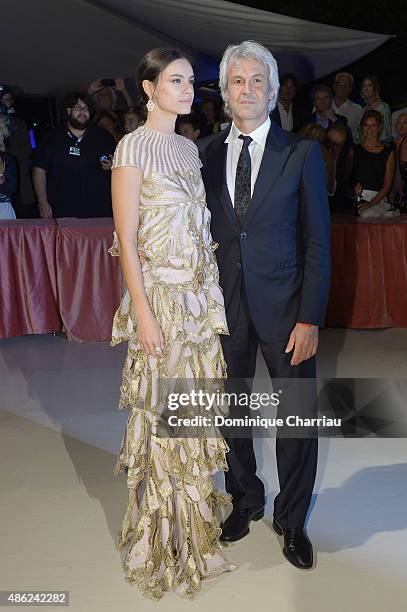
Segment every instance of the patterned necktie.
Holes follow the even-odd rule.
[[[253,139],[251,137],[240,134],[239,138],[243,140],[243,146],[237,163],[235,184],[234,201],[234,206],[237,217],[241,227],[251,199],[251,160],[248,148]]]

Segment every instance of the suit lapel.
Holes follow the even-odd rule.
[[[227,146],[225,140],[230,130],[226,130],[222,138],[219,139],[210,155],[210,158],[206,165],[207,182],[220,203],[231,222],[239,229],[239,225],[229,193],[227,185],[226,168]]]
[[[252,219],[258,209],[272,188],[275,182],[281,174],[288,159],[292,151],[293,146],[287,143],[283,133],[279,134],[272,122],[267,138],[261,164],[255,185],[252,198],[248,208],[244,222],[244,226]]]

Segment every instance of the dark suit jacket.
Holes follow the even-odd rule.
[[[220,276],[220,284],[223,290],[229,330],[233,332],[237,322],[243,276],[251,316],[260,339],[266,343],[287,341],[296,321],[323,326],[330,284],[330,217],[328,204],[326,172],[319,142],[305,140],[290,132],[282,130],[272,121],[252,199],[242,228],[240,228],[227,188],[226,175],[226,162],[227,146],[224,142],[230,128],[216,135],[197,142],[203,164],[202,172],[206,190],[207,204],[211,214],[211,231],[213,239],[220,244],[216,252]]]
[[[311,115],[311,110],[306,108],[293,100],[292,104],[293,124],[293,132],[297,132],[301,127],[310,122],[312,122]],[[281,127],[281,119],[278,105],[277,104],[270,116],[277,126]]]

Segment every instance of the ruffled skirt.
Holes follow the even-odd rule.
[[[221,291],[217,285],[204,283],[193,292],[161,284],[146,287],[147,298],[164,334],[164,354],[160,359],[145,355],[137,339],[136,324],[129,293],[125,293],[114,319],[111,346],[123,341],[128,341],[128,350],[123,371],[119,408],[128,408],[130,412],[114,471],[115,475],[122,471],[126,472],[129,497],[117,548],[123,551],[123,566],[126,580],[139,586],[145,596],[158,601],[170,589],[185,597],[193,599],[199,592],[202,580],[236,568],[227,559],[219,544],[220,529],[217,515],[221,507],[232,500],[230,496],[213,487],[213,476],[217,471],[229,469],[226,462],[227,443],[216,430],[209,436],[187,437],[165,437],[159,434],[158,424],[166,407],[162,391],[161,380],[199,382],[205,381],[205,391],[219,391],[226,375],[226,368],[218,333],[228,333]]]

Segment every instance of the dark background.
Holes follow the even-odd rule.
[[[396,35],[379,48],[355,62],[343,67],[354,75],[355,83],[353,98],[358,100],[360,82],[364,75],[372,73],[377,75],[382,86],[382,97],[385,102],[389,103],[393,110],[407,106],[407,0],[344,0],[340,2],[317,0],[310,1],[302,0],[230,0],[235,4],[239,4],[316,22],[377,33]],[[60,110],[55,98],[16,96],[16,111],[21,115],[40,138],[45,126],[59,124]],[[300,90],[300,98],[307,99],[313,84],[309,84]],[[319,80],[332,86],[334,73]]]
[[[377,75],[382,87],[382,99],[391,105],[394,110],[399,107],[407,106],[407,0],[343,0],[339,2],[334,2],[327,0],[307,0],[231,0],[232,3],[239,4],[285,15],[331,25],[359,30],[396,36],[377,49],[360,59],[346,66],[346,70],[354,75],[356,80],[354,93],[358,98],[359,92],[358,86],[364,75],[372,73]],[[333,80],[333,73],[321,79],[325,83],[331,85]]]

